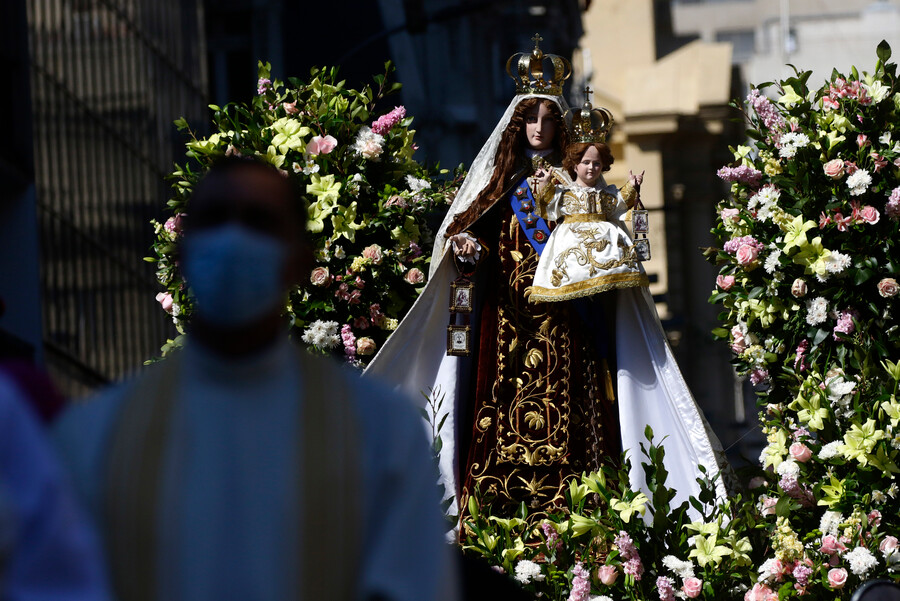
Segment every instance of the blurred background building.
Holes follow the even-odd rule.
[[[715,205],[728,191],[714,175],[717,168],[731,159],[727,147],[740,143],[743,129],[727,103],[745,94],[750,82],[770,81],[787,74],[784,62],[815,70],[812,82],[823,81],[833,68],[873,67],[875,45],[883,38],[900,48],[900,0],[357,0],[339,5],[283,0],[5,0],[2,9],[0,55],[13,94],[3,95],[1,117],[9,138],[0,151],[0,295],[6,312],[0,316],[0,347],[5,355],[29,356],[46,365],[65,393],[76,397],[139,368],[175,331],[157,302],[153,265],[144,262],[153,236],[148,220],[161,216],[169,193],[165,176],[183,156],[183,139],[171,123],[183,115],[201,135],[208,124],[207,104],[250,99],[256,88],[256,60],[270,60],[276,77],[306,77],[311,66],[337,64],[351,87],[366,83],[392,59],[404,91],[388,102],[405,105],[414,117],[420,158],[448,167],[471,162],[513,94],[503,67],[509,55],[532,47],[531,36],[540,31],[543,49],[572,58],[574,74],[568,87],[570,105],[581,105],[586,84],[594,90],[593,103],[610,108],[618,123],[611,141],[616,162],[608,179],[621,185],[630,171],[646,171],[642,199],[651,212],[653,259],[647,265],[660,313],[685,376],[723,442],[735,452],[753,456],[758,437],[744,437],[755,420],[754,396],[733,375],[726,346],[711,339],[717,308],[706,304],[716,271],[703,260],[698,248],[709,245]]]

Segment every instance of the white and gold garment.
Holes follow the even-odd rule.
[[[612,289],[647,286],[648,280],[636,255],[633,241],[625,228],[623,219],[629,208],[624,197],[614,185],[607,185],[602,176],[594,187],[573,186],[556,186],[551,198],[549,193],[539,203],[539,211],[544,220],[557,222],[540,257],[529,298],[531,302],[552,302],[588,296]],[[626,194],[634,190],[626,186]]]

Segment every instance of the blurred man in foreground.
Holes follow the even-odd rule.
[[[408,600],[451,599],[449,551],[444,545],[435,474],[421,423],[410,403],[330,363],[305,357],[289,343],[282,312],[287,289],[309,276],[310,252],[305,242],[305,212],[289,181],[265,164],[229,158],[210,170],[195,191],[184,227],[180,264],[197,302],[185,349],[136,380],[72,411],[61,422],[57,437],[90,507],[101,522],[116,593],[121,601]]]

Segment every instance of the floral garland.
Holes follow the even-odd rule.
[[[731,197],[721,204],[714,234],[724,242],[722,249],[707,249],[707,257],[721,267],[711,301],[724,307],[715,335],[731,344],[736,369],[758,387],[762,426],[768,443],[762,453],[758,505],[769,540],[762,563],[748,579],[750,601],[782,599],[811,593],[812,598],[846,598],[862,581],[877,577],[897,578],[900,495],[895,479],[900,451],[900,404],[895,397],[900,379],[896,276],[900,263],[900,90],[887,43],[881,42],[874,72],[860,74],[854,67],[848,77],[835,71],[823,88],[808,88],[809,71],[750,91],[745,104],[751,144],[733,149],[736,162],[719,170],[718,176],[731,184]]]
[[[194,185],[217,157],[225,155],[254,155],[270,163],[296,185],[307,207],[309,236],[315,250],[316,264],[309,275],[309,284],[292,292],[285,308],[295,333],[312,351],[338,355],[357,367],[363,367],[398,324],[424,287],[433,237],[427,222],[439,219],[463,179],[459,169],[449,182],[436,179],[448,171],[415,162],[412,121],[402,105],[371,120],[376,104],[401,86],[386,82],[392,67],[386,63],[386,73],[375,77],[376,88],[346,89],[334,69],[313,69],[308,84],[292,78],[287,85],[271,78],[269,65],[260,63],[257,96],[248,104],[212,105],[214,134],[199,139],[182,119],[175,124],[189,135],[187,157],[194,162],[177,167],[172,175],[174,196],[167,204],[172,214],[164,223],[153,222],[157,238],[149,261],[156,262],[158,279],[165,289],[156,296],[163,309],[172,316],[180,333],[191,312],[192,298],[178,268],[177,243]],[[163,347],[163,354],[180,344],[180,336]]]
[[[709,480],[702,481],[700,498],[693,498],[677,506],[670,505],[677,492],[666,486],[665,448],[653,441],[653,432],[647,428],[647,444],[641,444],[641,459],[650,496],[629,489],[630,459],[623,457],[617,464],[607,463],[601,470],[570,481],[566,496],[566,507],[543,516],[530,516],[524,502],[514,518],[493,517],[490,505],[482,505],[478,494],[469,498],[469,518],[463,526],[465,552],[479,556],[539,598],[560,601],[617,601],[621,600],[730,599],[742,596],[748,588],[740,579],[755,566],[754,559],[764,544],[758,511],[739,494],[716,505],[714,484]]]
[[[811,599],[848,599],[863,581],[878,578],[900,581],[900,491],[895,476],[900,473],[900,325],[897,321],[900,255],[900,89],[888,44],[881,42],[873,73],[834,74],[821,89],[808,88],[809,72],[751,90],[744,108],[752,143],[733,149],[735,161],[719,170],[718,176],[731,184],[731,197],[721,204],[714,232],[723,245],[705,252],[720,268],[711,302],[723,305],[716,336],[731,345],[736,370],[756,384],[761,407],[760,422],[768,441],[757,469],[750,468],[748,490],[716,505],[712,485],[703,483],[701,494],[678,507],[669,506],[675,493],[665,485],[664,449],[648,432],[641,459],[650,496],[628,489],[628,460],[571,481],[566,506],[545,516],[531,516],[523,503],[516,518],[499,518],[475,495],[469,499],[470,520],[463,526],[465,552],[477,554],[540,597],[560,601],[727,599],[775,601],[804,596]]]

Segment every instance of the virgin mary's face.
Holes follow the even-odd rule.
[[[525,124],[526,138],[529,146],[535,150],[545,150],[551,148],[555,137],[557,125],[551,112],[543,102],[528,110],[525,115]]]

